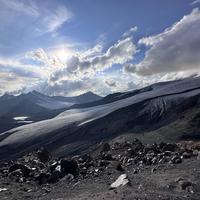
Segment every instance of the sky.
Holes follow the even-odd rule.
[[[50,96],[54,95],[75,96],[90,91],[103,96],[111,93],[128,91],[147,86],[154,83],[173,80],[200,75],[200,0],[94,0],[0,0],[0,95],[7,94],[17,95],[35,90]]]

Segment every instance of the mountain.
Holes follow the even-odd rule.
[[[97,101],[101,99],[102,99],[102,97],[98,95],[91,92],[87,92],[87,93],[77,96],[73,97],[69,97],[57,96],[52,96],[53,99],[59,101],[64,102],[68,102],[81,104],[91,102]]]
[[[91,107],[102,105],[110,103],[123,99],[136,95],[142,92],[152,91],[152,87],[150,86],[140,89],[138,89],[133,91],[122,93],[119,92],[112,94],[107,95],[107,96],[95,101],[91,102],[84,103],[80,104],[75,104],[69,107],[68,109],[82,108],[86,108]]]
[[[15,98],[15,96],[13,95],[4,94],[4,95],[0,97],[0,102],[9,100]]]
[[[145,88],[127,93],[117,94],[115,100],[110,103],[99,105],[93,107],[70,109],[63,112],[51,119],[34,123],[16,128],[0,134],[0,160],[7,158],[15,158],[30,150],[38,149],[42,146],[48,147],[53,154],[59,157],[79,153],[93,147],[102,141],[111,140],[118,136],[126,134],[147,134],[152,133],[151,137],[158,137],[164,140],[180,140],[186,138],[199,138],[199,127],[198,122],[200,119],[200,77],[196,78],[190,78],[172,82],[158,83]],[[119,99],[124,96],[127,98]],[[11,154],[10,152],[16,152]]]
[[[36,91],[33,91],[26,94],[22,94],[18,96],[6,95],[0,97],[1,104],[0,105],[0,116],[3,115],[7,114],[8,111],[14,107],[15,111],[17,105],[24,100],[27,99],[33,102],[39,106],[43,107],[47,109],[54,110],[65,108],[67,108],[71,106],[75,103],[81,104],[79,103],[85,103],[98,100],[103,98],[91,92],[86,93],[78,96],[76,97],[69,97],[57,96],[51,97],[44,94],[42,94]],[[18,112],[20,109],[19,107]],[[31,114],[31,109],[30,112]]]
[[[44,112],[48,112],[46,111],[50,110],[44,107],[40,106],[32,101],[29,100],[29,99],[25,99],[23,100],[18,104],[10,109],[6,114],[7,115],[27,115],[39,113]]]
[[[47,109],[53,110],[58,109],[65,108],[73,104],[69,103],[61,102],[55,100],[48,96],[35,91],[33,91],[26,94],[22,94],[13,98],[10,99],[6,101],[2,101],[0,105],[0,115],[4,115],[5,114],[11,109],[16,106],[24,100],[27,99],[33,102],[39,106],[43,107]],[[17,109],[20,110],[20,109],[21,108]]]

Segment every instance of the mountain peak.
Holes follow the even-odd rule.
[[[35,94],[42,94],[40,93],[35,90],[33,90],[32,93]]]

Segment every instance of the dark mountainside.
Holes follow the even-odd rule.
[[[90,92],[80,95],[76,97],[63,97],[61,96],[57,98],[58,97],[51,97],[44,94],[42,94],[36,91],[33,91],[26,94],[22,94],[18,96],[14,97],[15,96],[2,95],[4,96],[0,97],[1,104],[0,105],[0,116],[5,115],[6,115],[9,110],[14,107],[15,107],[20,104],[23,100],[27,99],[39,105],[40,106],[45,107],[52,110],[55,110],[70,107],[66,105],[62,102],[75,103],[83,103],[95,101],[100,99],[103,98],[99,96]]]
[[[6,114],[7,115],[27,115],[39,113],[46,112],[50,110],[46,108],[38,105],[32,101],[28,99],[25,99],[23,100],[17,105],[10,109]]]
[[[200,125],[200,85],[197,78],[174,82],[169,82],[152,85],[143,89],[130,92],[113,94],[90,104],[76,105],[85,109],[69,109],[53,119],[39,122],[35,124],[25,126],[0,134],[0,174],[0,186],[1,190],[0,198],[17,199],[54,199],[58,200],[73,199],[177,199],[200,199],[200,174],[199,170],[200,150],[200,135],[199,131]],[[168,92],[156,92],[158,88],[167,87]],[[101,115],[113,106],[115,108],[106,114]],[[157,95],[151,95],[153,91]]]
[[[100,100],[101,98],[102,100],[102,97],[98,95],[91,92],[87,92],[87,93],[77,96],[73,97],[69,97],[57,96],[52,96],[53,99],[59,101],[64,102],[68,102],[80,104],[91,102]]]
[[[85,102],[89,102],[103,98],[91,92],[75,97],[61,97],[60,95],[61,100],[62,98],[66,99],[60,103],[61,102],[56,100],[52,97],[45,95],[35,91],[33,91],[26,94],[22,94],[18,96],[8,95],[6,94],[0,97],[0,103],[1,101],[0,108],[0,133],[2,133],[11,129],[15,127],[21,126],[24,124],[22,123],[16,123],[13,119],[13,117],[28,115],[28,119],[31,121],[37,122],[43,120],[50,119],[56,116],[60,113],[66,110],[71,104],[68,106],[62,103],[62,102],[66,102],[67,99],[69,103],[73,102],[76,103]]]
[[[8,100],[15,98],[15,96],[13,95],[4,94],[4,95],[0,97],[0,102]]]

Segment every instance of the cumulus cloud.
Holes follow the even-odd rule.
[[[146,53],[144,60],[135,66],[131,65],[124,65],[123,71],[135,74],[139,76],[149,77],[167,73],[196,70],[197,71],[199,70],[200,56],[200,21],[200,11],[196,8],[190,14],[185,16],[178,22],[173,25],[162,33],[157,35],[141,39],[138,43],[148,46],[150,45],[150,49]]]
[[[114,80],[107,80],[109,81],[105,81],[106,85],[108,85],[110,87],[116,87],[116,81]]]
[[[100,53],[102,50],[102,46],[98,44],[99,45],[97,45],[93,48],[86,51],[82,54],[79,56],[82,58],[84,58],[92,55],[96,53]]]
[[[138,87],[137,83],[136,85],[133,81],[129,82],[128,81],[127,85],[129,89],[134,89]]]
[[[44,63],[46,63],[48,59],[47,55],[46,54],[42,48],[37,49],[39,50],[29,52],[25,55],[28,57],[31,57],[32,59],[40,61]]]
[[[134,58],[134,54],[138,52],[135,45],[133,44],[132,39],[131,37],[120,41],[120,40],[114,45],[109,48],[105,54],[98,56],[91,57],[86,59],[84,59],[79,56],[73,56],[67,60],[66,65],[67,63],[67,65],[66,69],[60,69],[60,73],[59,70],[52,74],[53,79],[56,80],[65,76],[68,74],[77,73],[75,72],[83,73],[93,71],[102,71],[110,67],[114,64],[122,64],[133,59]],[[60,76],[58,78],[57,74],[58,75]]]
[[[132,32],[136,32],[138,29],[138,27],[136,26],[132,28],[128,31],[123,34],[122,37],[126,37],[130,35]]]
[[[196,0],[194,1],[189,5],[193,5],[199,3],[200,3],[200,0]]]
[[[99,79],[96,79],[95,81],[91,79],[85,79],[81,80],[61,80],[61,81],[50,84],[48,84],[44,90],[45,93],[49,95],[65,95],[74,96],[78,94],[82,94],[82,93],[90,91],[94,91],[98,89],[100,89],[99,84]]]
[[[37,60],[43,63],[47,66],[63,67],[63,65],[55,55],[50,56],[46,54],[42,48],[40,48],[35,51],[28,52],[26,53],[26,57],[29,57],[33,59],[33,60]]]
[[[126,63],[123,67],[123,73],[134,73],[136,71],[136,67],[131,63]]]
[[[29,86],[39,81],[43,80],[47,77],[46,75],[45,68],[41,69],[40,67],[33,65],[24,65],[18,61],[9,59],[6,59],[0,58],[0,85],[5,85],[5,87],[3,88],[1,88],[1,92],[15,91],[17,87],[17,91],[18,90],[21,88],[26,86],[27,85]]]

